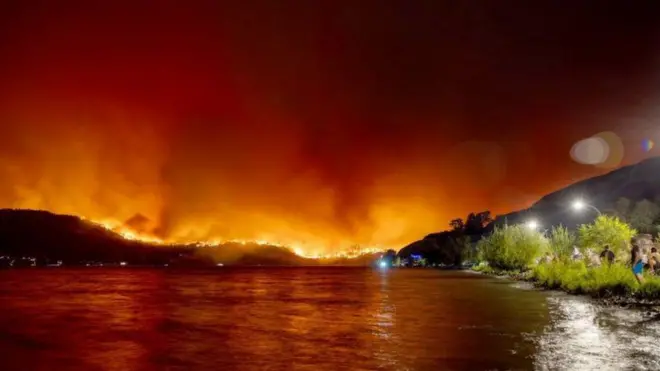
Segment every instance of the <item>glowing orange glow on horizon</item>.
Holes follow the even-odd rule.
[[[301,244],[283,244],[276,242],[272,242],[265,240],[242,240],[236,239],[201,241],[184,241],[164,240],[152,235],[139,233],[127,227],[116,221],[111,220],[97,221],[82,217],[81,218],[115,233],[127,240],[142,242],[148,244],[161,245],[165,246],[170,245],[195,245],[199,247],[217,247],[224,244],[233,243],[244,245],[252,244],[262,246],[272,246],[286,248],[295,254],[304,258],[317,259],[350,258],[354,258],[362,255],[380,252],[384,252],[387,248],[377,247],[354,247],[350,250],[344,250],[333,253],[308,253]]]

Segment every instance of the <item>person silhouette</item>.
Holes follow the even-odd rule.
[[[632,270],[635,277],[640,284],[644,283],[643,272],[643,268],[644,264],[642,255],[642,251],[637,241],[632,244],[631,252],[631,256]]]
[[[615,258],[615,254],[611,251],[609,245],[605,245],[603,250],[600,255],[601,262],[603,262],[606,260],[608,264],[612,264],[613,263]]]

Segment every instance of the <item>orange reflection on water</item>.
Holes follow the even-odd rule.
[[[24,369],[42,369],[29,367],[31,361],[60,366],[56,369],[95,369],[107,371],[121,371],[144,370],[144,365],[157,343],[155,333],[162,314],[156,301],[159,282],[158,272],[142,272],[139,276],[128,270],[94,271],[81,269],[63,271],[36,271],[31,274],[52,273],[38,281],[22,280],[21,288],[29,298],[21,299],[14,295],[5,302],[8,311],[15,313],[15,319],[3,314],[9,321],[15,321],[26,338],[43,345],[48,351],[31,360],[31,351],[26,352],[24,357],[15,357]],[[27,275],[31,272],[16,271],[11,273]],[[21,318],[30,319],[24,322]]]
[[[233,370],[411,370],[464,369],[471,364],[476,369],[530,369],[533,365],[534,344],[526,344],[522,333],[542,330],[547,322],[542,315],[546,310],[542,293],[527,294],[468,275],[427,270],[376,270],[360,268],[232,268],[208,270],[105,268],[10,271],[0,271],[0,294],[9,299],[0,309],[0,335],[0,348],[13,355],[4,365],[3,371],[49,369],[56,364],[59,370]]]

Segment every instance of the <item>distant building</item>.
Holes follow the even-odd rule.
[[[411,254],[410,257],[410,262],[413,267],[422,267],[426,266],[426,259],[420,254]]]

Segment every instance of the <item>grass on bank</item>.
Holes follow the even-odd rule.
[[[660,300],[660,278],[645,274],[645,283],[640,285],[635,278],[630,267],[622,264],[605,264],[598,267],[588,268],[583,261],[571,262],[560,262],[540,264],[532,268],[530,278],[540,286],[551,289],[560,289],[573,294],[584,294],[600,298],[604,298],[616,296],[633,296],[643,299]]]
[[[487,264],[479,264],[472,267],[471,269],[474,271],[489,275],[500,276],[505,276],[516,277],[525,274],[531,271],[526,270],[514,269],[501,269],[495,268]]]
[[[638,299],[653,300],[660,300],[660,277],[645,274],[645,283],[641,285],[637,282],[630,267],[622,264],[607,264],[597,267],[589,268],[583,261],[569,262],[558,261],[536,265],[526,270],[501,270],[485,264],[476,266],[472,269],[485,274],[515,277],[530,281],[543,288],[561,290],[573,294],[580,294],[587,295],[597,298],[624,297],[634,297]]]

